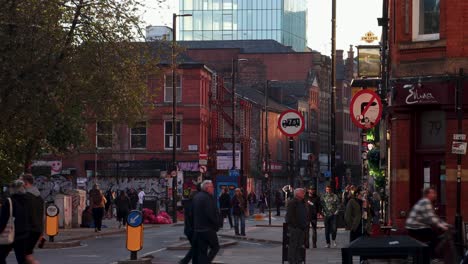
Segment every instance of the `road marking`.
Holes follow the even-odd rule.
[[[149,252],[146,253],[141,256],[144,257],[145,257],[152,254],[157,253],[158,253],[167,249],[168,248],[161,248],[161,249]]]

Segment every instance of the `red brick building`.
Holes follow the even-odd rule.
[[[154,99],[147,108],[143,118],[137,121],[133,127],[100,120],[91,120],[87,128],[88,142],[80,151],[73,156],[63,160],[63,168],[75,168],[77,177],[91,180],[97,168],[98,180],[104,189],[110,188],[119,189],[144,187],[148,193],[161,196],[166,188],[164,178],[168,165],[172,158],[172,77],[170,69],[162,64],[163,75],[150,77],[147,82],[151,90],[156,92]],[[192,62],[186,62],[178,66],[176,82],[177,95],[177,108],[176,112],[177,124],[176,130],[177,144],[176,159],[181,172],[179,178],[184,177],[186,181],[199,176],[199,153],[208,153],[211,117],[210,106],[210,97],[214,82],[214,73],[203,64]]]
[[[463,111],[467,114],[468,107],[467,78],[459,75],[461,70],[468,71],[468,2],[456,0],[429,1],[417,0],[391,0],[389,13],[390,21],[390,84],[388,126],[387,132],[389,152],[390,206],[390,215],[394,223],[402,227],[406,217],[413,204],[421,197],[421,190],[428,186],[434,186],[438,192],[438,214],[447,218],[448,222],[453,223],[456,208],[457,182],[457,155],[452,153],[453,134],[457,134],[457,116],[455,108],[455,97],[457,86],[465,91],[463,97]],[[462,175],[461,210],[464,220],[468,219],[468,176],[468,157],[462,154]],[[466,133],[468,126],[468,115],[463,115],[463,133]]]

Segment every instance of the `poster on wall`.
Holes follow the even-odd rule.
[[[216,166],[217,170],[230,170],[232,167],[232,150],[218,150],[216,154]],[[235,165],[236,169],[240,169],[240,151],[236,150],[235,153]]]
[[[358,77],[379,77],[381,68],[380,53],[380,46],[373,46],[368,45],[364,46],[357,46],[358,52]]]

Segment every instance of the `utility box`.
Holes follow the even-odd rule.
[[[70,192],[72,199],[72,227],[74,228],[79,228],[82,222],[82,212],[85,210],[86,206],[86,191],[79,189],[75,189]]]
[[[60,194],[56,195],[56,196],[54,201],[56,206],[59,208],[59,227],[62,228],[72,228],[72,211],[73,207],[72,200],[72,196],[68,195]]]

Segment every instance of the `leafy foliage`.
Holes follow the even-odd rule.
[[[104,119],[127,122],[131,122],[142,116],[148,99],[152,96],[147,87],[147,77],[157,73],[157,61],[153,48],[146,43],[137,43],[142,37],[138,13],[142,5],[138,0],[30,0],[26,1],[0,0],[0,73],[0,174],[3,181],[16,175],[29,165],[30,161],[44,153],[61,154],[66,153],[83,144],[85,138],[85,124],[97,120]]]

